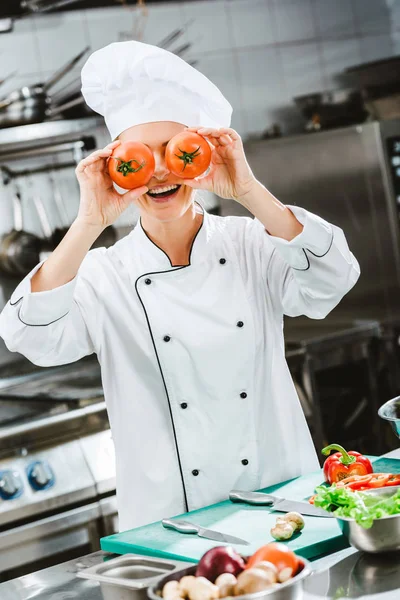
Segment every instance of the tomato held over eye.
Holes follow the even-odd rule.
[[[166,148],[165,160],[167,167],[172,174],[183,179],[192,179],[204,173],[209,167],[211,160],[211,147],[205,138],[194,132],[185,131],[174,136],[169,142]]]
[[[147,184],[150,180],[154,173],[155,167],[155,161],[154,156],[149,147],[140,142],[124,142],[115,148],[108,160],[108,169],[111,179],[119,186],[127,190],[137,188]]]

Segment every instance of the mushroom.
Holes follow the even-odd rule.
[[[183,596],[181,592],[179,582],[175,580],[174,580],[167,582],[164,586],[162,591],[162,595],[165,600],[180,600],[184,597]]]
[[[297,512],[289,512],[284,515],[284,516],[279,518],[287,522],[296,524],[295,525],[295,531],[301,531],[304,527],[305,523],[303,518],[301,514]]]
[[[204,577],[197,577],[194,582],[192,586],[190,586],[189,596],[190,600],[213,600],[219,598],[219,588]]]
[[[273,586],[276,582],[276,578],[269,573],[261,569],[256,568],[251,568],[242,572],[238,577],[237,583],[234,590],[235,596],[255,593],[263,591]]]
[[[274,539],[279,541],[283,540],[287,540],[291,538],[294,532],[294,530],[291,524],[281,519],[276,522],[276,526],[271,529],[271,534]]]
[[[293,569],[290,567],[286,567],[280,571],[278,577],[280,583],[284,583],[290,579],[293,575]]]
[[[219,598],[224,598],[228,596],[232,596],[234,593],[234,588],[237,582],[237,578],[231,572],[222,574],[216,579],[215,584],[219,589]]]
[[[262,561],[258,563],[257,562],[256,568],[268,573],[272,580],[273,579],[275,583],[276,582],[278,581],[278,570],[276,566],[272,563],[268,561]]]
[[[184,576],[179,582],[179,588],[180,592],[183,597],[187,597],[190,596],[190,593],[193,586],[196,580],[196,577],[192,575],[187,575],[189,576]]]

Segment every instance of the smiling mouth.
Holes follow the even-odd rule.
[[[172,196],[178,192],[181,187],[181,185],[172,185],[167,187],[170,188],[164,191],[157,192],[154,192],[150,190],[147,193],[147,195],[156,200],[158,199],[165,198]]]

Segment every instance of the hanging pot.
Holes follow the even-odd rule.
[[[48,90],[64,77],[69,72],[70,72],[90,48],[87,47],[61,68],[46,82],[30,86],[25,86],[10,93],[7,97],[0,101],[0,128],[22,125],[41,122],[45,119],[51,104],[51,99],[48,94]]]
[[[7,274],[26,276],[39,262],[39,257],[41,245],[41,241],[39,237],[23,230],[23,211],[21,198],[18,189],[12,195],[14,228],[2,238],[0,245],[0,269]]]

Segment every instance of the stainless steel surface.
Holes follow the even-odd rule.
[[[231,535],[204,528],[195,524],[182,520],[163,519],[162,524],[164,528],[170,529],[183,534],[195,534],[200,537],[224,543],[233,544],[249,545],[249,542]]]
[[[312,562],[313,574],[304,581],[302,600],[336,600],[347,597],[356,598],[363,600],[398,600],[400,587],[400,574],[398,555],[369,555],[358,552],[352,547]],[[102,552],[96,552],[61,564],[2,584],[0,583],[0,600],[65,600],[69,599],[90,600],[104,600],[100,585],[96,582],[77,577],[77,573],[94,565],[105,564],[116,555]]]
[[[383,320],[395,318],[400,313],[400,239],[398,209],[388,161],[387,139],[400,134],[400,119],[366,124],[308,135],[300,135],[277,140],[250,142],[246,144],[246,154],[256,177],[266,185],[270,191],[286,204],[298,205],[315,213],[343,229],[352,251],[360,263],[361,276],[357,284],[324,321],[323,327],[331,325],[333,330],[351,326],[355,320]],[[298,318],[285,321],[286,339],[290,339],[292,332],[307,326],[307,331],[321,327],[320,322]]]
[[[394,515],[375,520],[370,529],[365,529],[359,525],[352,519],[348,519],[337,517],[338,524],[342,532],[348,540],[351,545],[357,549],[369,553],[384,553],[396,551],[400,551],[400,515]]]
[[[84,148],[85,144],[82,140],[72,142],[68,142],[57,144],[53,144],[46,146],[42,146],[38,148],[24,150],[12,151],[7,154],[7,162],[14,160],[18,160],[22,158],[36,157],[46,155],[52,155],[65,152],[70,150],[74,152],[77,150]],[[19,176],[20,173],[11,172],[11,176]],[[56,165],[52,164],[52,169],[55,169]],[[23,172],[25,175],[26,171]]]
[[[41,450],[31,451],[25,449],[24,455],[0,460],[0,472],[11,470],[19,474],[22,484],[22,494],[18,497],[0,502],[0,526],[6,526],[11,527],[12,523],[57,509],[61,509],[69,505],[96,498],[96,487],[92,474],[86,462],[84,453],[80,444],[79,440],[72,440],[59,445]],[[27,471],[30,465],[42,462],[49,464],[54,474],[55,484],[51,487],[39,492],[32,487],[28,479]],[[0,559],[0,572],[2,567]]]
[[[302,600],[335,600],[348,597],[364,600],[398,600],[400,592],[399,554],[376,555],[361,553],[351,547],[341,551],[324,557],[312,562],[313,574],[304,581]],[[95,565],[104,564],[116,556],[99,551],[0,584],[0,600],[65,600],[75,598],[81,600],[104,600],[99,583],[77,577],[78,572]],[[400,448],[388,454],[388,457],[400,459]]]
[[[10,529],[0,533],[0,577],[3,572],[13,569],[25,564],[30,564],[77,547],[86,547],[99,548],[99,531],[97,523],[101,516],[99,504],[95,502],[80,507]]]
[[[86,395],[99,375],[99,364],[90,356],[80,364],[44,371],[39,375],[36,371],[4,380],[0,396],[0,581],[98,549],[100,537],[114,533],[118,526],[118,519],[115,492],[115,469],[114,450],[105,406],[101,396]],[[74,401],[51,397],[53,388],[60,392],[65,383]],[[13,407],[26,407],[20,414]],[[9,412],[16,423],[10,426]],[[32,406],[40,407],[36,414]]]
[[[331,519],[332,515],[326,511],[305,502],[289,500],[272,495],[258,492],[244,492],[235,490],[230,492],[229,497],[232,502],[249,504],[259,506],[269,506],[273,511],[284,512],[289,512],[294,511],[306,515],[326,518],[327,517]]]
[[[36,147],[41,143],[48,145],[50,142],[57,143],[73,138],[77,139],[81,136],[82,132],[91,131],[96,128],[103,125],[103,120],[97,117],[83,119],[55,121],[22,126],[0,130],[0,140],[1,152],[0,157],[5,158],[6,154],[11,151],[23,148]]]
[[[304,581],[311,575],[312,567],[308,561],[304,560],[305,565],[303,570],[297,576],[283,584],[281,584],[277,587],[263,592],[238,596],[235,597],[241,600],[262,600],[266,598],[269,600],[300,600],[302,597],[302,589]],[[148,588],[148,596],[150,600],[159,600],[160,597],[158,593],[168,581],[175,580],[180,580],[184,575],[195,575],[196,567],[192,566],[175,572],[163,578],[156,584]]]
[[[167,574],[182,568],[182,563],[177,561],[168,561],[147,557],[143,557],[131,554],[126,554],[124,556],[112,559],[105,564],[99,564],[79,572],[78,576],[94,581],[98,581],[100,584],[104,600],[145,600],[147,597],[147,588],[155,583]]]
[[[400,396],[390,400],[380,407],[378,414],[382,419],[389,421],[396,436],[400,439]]]
[[[369,553],[384,553],[396,551],[400,551],[400,514],[374,520],[372,527],[368,529],[365,529],[356,523],[354,519],[338,517],[336,517],[339,525],[343,533],[348,540],[350,544],[359,550]],[[381,497],[389,497],[395,494],[398,488],[388,488],[374,490],[372,494]]]

